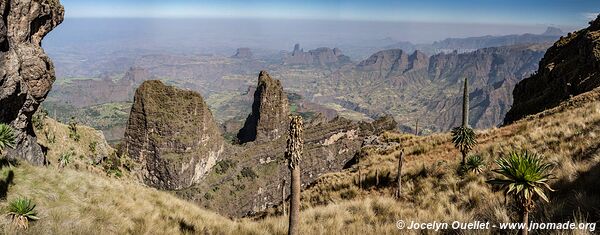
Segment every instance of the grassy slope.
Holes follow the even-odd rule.
[[[85,169],[88,171],[103,174],[115,174],[128,176],[126,171],[122,169],[124,164],[131,164],[130,161],[121,161],[117,157],[114,149],[106,141],[102,132],[84,125],[77,125],[77,132],[81,138],[77,142],[69,136],[70,131],[68,126],[53,119],[47,117],[43,119],[43,124],[40,129],[35,128],[36,135],[38,136],[38,142],[43,146],[48,147],[47,160],[51,166],[58,167],[60,157],[65,155],[69,156],[70,162],[65,167],[75,169]]]
[[[492,175],[489,170],[494,167],[491,160],[511,149],[525,147],[545,155],[546,159],[557,164],[555,171],[558,178],[551,183],[558,191],[550,195],[553,204],[542,205],[532,217],[535,221],[563,221],[577,219],[597,223],[600,209],[598,174],[600,174],[597,136],[600,132],[600,102],[589,102],[600,99],[600,89],[577,97],[571,102],[533,118],[506,127],[480,131],[480,145],[474,152],[483,155],[488,161],[486,172],[480,176],[471,175],[461,178],[454,173],[460,156],[449,143],[449,134],[442,134],[424,137],[387,133],[383,137],[391,142],[402,142],[396,148],[389,151],[366,150],[367,154],[360,162],[361,172],[367,175],[364,189],[360,189],[353,182],[357,175],[356,167],[344,171],[323,176],[319,182],[304,192],[301,230],[307,234],[343,233],[347,234],[388,233],[397,233],[394,222],[398,219],[421,221],[448,220],[468,221],[473,220],[510,221],[516,218],[515,209],[503,203],[504,197],[490,188],[484,181]],[[28,233],[35,234],[58,233],[130,233],[137,234],[203,232],[215,234],[284,234],[286,230],[286,217],[276,216],[254,221],[247,219],[231,220],[199,208],[194,204],[180,200],[170,194],[125,181],[94,174],[67,169],[61,171],[53,167],[36,167],[22,165],[15,168],[13,185],[8,188],[8,200],[21,196],[31,197],[37,202],[41,220],[33,223]],[[393,190],[392,182],[395,177],[396,155],[401,147],[407,151],[404,175],[404,197],[399,203],[389,197]],[[383,175],[380,186],[374,185],[372,180],[376,169]],[[2,227],[9,234],[10,229],[5,218]],[[1,200],[0,207],[6,207],[6,200]]]
[[[488,220],[497,222],[514,220],[518,218],[516,209],[512,207],[510,201],[505,207],[503,194],[494,190],[484,182],[495,175],[490,171],[496,167],[493,161],[509,151],[524,148],[542,154],[547,161],[555,164],[554,174],[557,178],[550,183],[558,191],[550,194],[551,204],[541,204],[530,220],[551,222],[581,220],[597,223],[600,219],[600,181],[600,142],[597,138],[600,132],[600,89],[576,97],[560,106],[505,127],[477,131],[480,144],[472,153],[482,155],[487,161],[485,172],[481,175],[470,175],[461,178],[456,173],[461,155],[451,146],[449,134],[441,134],[424,137],[387,133],[381,137],[391,143],[399,143],[396,147],[386,151],[374,149],[365,149],[366,155],[358,164],[347,170],[322,176],[318,183],[303,193],[304,207],[313,207],[350,200],[362,200],[376,195],[381,196],[393,195],[394,185],[393,181],[397,178],[397,156],[402,148],[406,151],[403,175],[404,189],[404,198],[396,206],[405,209],[399,217],[410,218],[416,221],[451,220]],[[356,184],[359,166],[365,179],[362,190]],[[375,171],[380,172],[380,186],[375,186]]]
[[[8,192],[8,200],[21,196],[32,198],[38,205],[37,209],[42,219],[33,223],[27,232],[31,234],[103,234],[132,233],[136,234],[155,233],[173,234],[192,226],[199,231],[215,231],[232,232],[236,230],[233,222],[213,213],[205,211],[165,193],[136,184],[68,169],[60,172],[56,169],[51,167],[45,168],[22,165],[14,169],[14,181]],[[3,228],[6,233],[11,233],[11,227],[4,223]],[[7,206],[6,201],[2,201],[1,206]]]

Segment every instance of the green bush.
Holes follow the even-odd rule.
[[[48,113],[45,109],[41,108],[33,115],[32,119],[32,123],[34,127],[38,130],[42,130],[44,127],[44,121],[48,115]]]
[[[17,198],[9,203],[8,210],[8,215],[12,220],[13,224],[19,228],[26,229],[29,227],[29,221],[34,221],[39,219],[35,210],[36,205],[30,199],[24,198]]]
[[[470,173],[479,174],[483,172],[485,167],[485,162],[483,158],[479,155],[470,155],[466,160],[466,161],[465,165],[461,166],[461,173]]]
[[[247,178],[255,179],[259,176],[251,169],[253,168],[248,167],[244,167],[241,172],[242,177]]]
[[[97,144],[99,144],[95,141],[92,141],[89,145],[89,149],[92,154],[95,154],[97,149]]]
[[[76,122],[74,117],[71,117],[71,121],[70,119],[68,126],[69,130],[69,138],[70,138],[77,142],[79,141],[81,137],[79,133],[77,131],[77,127],[78,123]]]
[[[223,160],[218,162],[217,162],[215,166],[215,172],[220,175],[221,175],[227,172],[230,168],[234,168],[236,165],[237,164],[233,161],[229,160]]]
[[[0,124],[0,154],[2,153],[4,149],[9,148],[14,148],[15,146],[15,138],[16,138],[13,131],[11,127],[5,124]]]
[[[72,147],[70,150],[61,154],[58,159],[59,167],[62,168],[66,167],[67,165],[71,163],[71,158],[75,155],[74,150]]]

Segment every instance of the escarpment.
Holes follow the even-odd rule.
[[[143,181],[148,185],[161,189],[173,190],[188,187],[200,181],[209,171],[219,159],[224,151],[224,142],[219,129],[207,105],[198,93],[165,85],[161,81],[151,80],[143,83],[136,91],[124,139],[124,147],[122,151],[140,165],[139,171]]]
[[[237,135],[239,142],[244,143],[254,141],[269,141],[274,140],[286,134],[288,122],[289,108],[287,97],[279,80],[271,78],[269,74],[265,71],[261,71],[258,78],[258,84],[254,94],[254,100],[252,106],[252,110],[250,114],[247,118],[243,127]]]
[[[62,22],[64,18],[64,9],[58,0],[22,0],[16,1],[0,0],[0,12],[1,16],[0,25],[0,123],[8,123],[15,130],[16,138],[16,144],[15,149],[8,149],[7,157],[24,159],[34,164],[45,164],[45,158],[42,149],[38,144],[32,126],[32,117],[50,90],[55,79],[54,65],[41,47],[41,41],[48,33]]]
[[[592,90],[600,85],[600,15],[597,19],[591,22],[588,28],[569,34],[565,37],[561,37],[546,53],[540,63],[537,73],[523,80],[517,84],[513,92],[514,100],[512,107],[504,119],[505,124],[509,124],[526,116],[537,113],[549,108],[555,107],[561,102],[573,96]]]

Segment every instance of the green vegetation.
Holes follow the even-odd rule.
[[[476,139],[476,135],[472,128],[460,126],[455,128],[451,131],[452,137],[452,142],[456,148],[461,152],[462,156],[462,162],[463,166],[466,162],[466,157],[473,148],[477,143]]]
[[[222,161],[218,161],[214,167],[216,173],[220,175],[221,175],[227,172],[229,169],[234,168],[236,167],[236,163],[234,161],[230,160],[220,160]],[[250,170],[251,172],[251,169]]]
[[[255,179],[259,176],[253,171],[251,167],[243,167],[241,171],[241,176],[245,178]]]
[[[71,117],[77,117],[78,124],[89,126],[102,131],[108,141],[118,140],[122,137],[128,118],[131,107],[131,102],[123,102],[107,103],[84,107],[76,107],[71,105],[58,102],[46,101],[42,103],[43,110],[48,110],[49,116],[63,123],[68,123]]]
[[[74,150],[72,147],[70,150],[61,154],[58,159],[60,169],[66,167],[70,162],[71,164],[71,158],[75,155]]]
[[[11,127],[5,124],[0,123],[0,155],[3,153],[4,149],[9,148],[14,148],[16,143],[15,142],[15,136]]]
[[[506,196],[514,196],[521,210],[522,216],[522,223],[526,224],[522,232],[523,234],[527,234],[527,227],[529,214],[533,209],[535,205],[534,199],[538,197],[549,203],[549,198],[545,195],[544,190],[554,191],[547,183],[552,176],[552,165],[543,162],[542,157],[527,151],[513,152],[507,156],[499,159],[496,162],[499,167],[495,172],[502,177],[487,181],[494,185],[498,185],[503,189]]]
[[[460,173],[468,173],[479,174],[483,173],[485,166],[485,162],[482,156],[480,155],[471,155],[466,159],[466,163],[463,165],[461,165]]]
[[[456,148],[460,151],[462,155],[462,159],[461,164],[464,165],[466,164],[466,158],[468,154],[473,148],[477,144],[476,135],[472,128],[469,127],[469,100],[468,81],[466,77],[464,80],[463,102],[462,119],[462,126],[453,128],[451,132],[452,136],[452,141]]]
[[[96,150],[98,143],[99,142],[93,141],[88,145],[89,147],[89,149],[92,154],[96,154]]]
[[[44,119],[48,116],[48,112],[45,109],[41,108],[33,115],[32,119],[32,123],[36,130],[42,130],[44,127]]]
[[[39,219],[35,210],[36,205],[30,199],[24,198],[19,198],[12,200],[9,204],[8,210],[8,214],[12,221],[13,225],[19,228],[24,229],[29,229],[29,221],[34,221]]]
[[[75,142],[79,142],[81,136],[77,131],[77,127],[78,123],[73,116],[72,118],[71,116],[71,120],[70,120],[68,125],[69,127],[69,138],[73,139]]]

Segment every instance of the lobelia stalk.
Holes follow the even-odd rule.
[[[300,174],[301,173],[299,164],[303,151],[303,146],[304,142],[303,137],[303,121],[301,116],[293,116],[291,120],[289,128],[289,138],[287,142],[287,149],[284,157],[288,160],[288,166],[291,172],[291,182],[290,186],[291,190],[290,200],[289,221],[289,227],[288,234],[291,235],[299,234],[299,224],[301,183]]]

